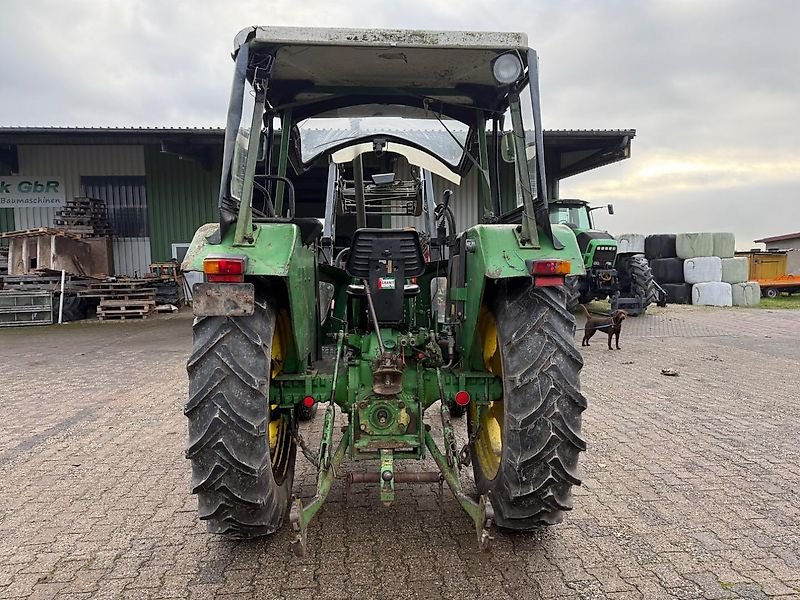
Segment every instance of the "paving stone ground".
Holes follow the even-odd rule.
[[[182,412],[187,386],[184,363],[191,345],[188,314],[137,323],[89,323],[0,332],[0,598],[413,598],[800,598],[800,312],[670,307],[625,322],[620,351],[608,351],[600,335],[584,353],[583,388],[590,402],[583,424],[589,448],[582,461],[584,485],[576,490],[575,508],[561,525],[526,536],[497,533],[492,553],[478,554],[471,523],[447,491],[441,497],[436,486],[400,486],[396,505],[384,509],[373,486],[355,485],[348,491],[341,479],[309,531],[309,554],[301,560],[288,553],[289,528],[268,539],[245,543],[210,536],[195,516],[196,500],[188,493],[189,466],[182,456],[187,432]],[[313,496],[314,474],[300,457],[294,493]],[[321,418],[303,428],[305,437],[313,442],[319,431]],[[677,369],[679,377],[663,377],[661,368]]]

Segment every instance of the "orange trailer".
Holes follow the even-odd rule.
[[[737,256],[745,256],[749,258],[749,280],[759,282],[762,295],[769,298],[775,298],[784,292],[789,294],[800,293],[800,275],[787,275],[787,252],[783,251],[751,251],[749,252],[736,252]]]

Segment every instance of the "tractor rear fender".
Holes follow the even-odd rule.
[[[452,316],[458,318],[457,312],[461,312],[463,321],[459,338],[461,355],[468,358],[470,369],[484,370],[480,341],[477,335],[478,316],[484,303],[484,293],[488,285],[510,278],[531,278],[525,261],[530,260],[561,259],[570,262],[570,276],[586,275],[583,260],[574,232],[565,225],[552,225],[553,233],[563,245],[562,249],[556,250],[546,236],[540,235],[540,248],[522,247],[518,242],[514,224],[475,225],[466,231],[463,236],[466,241],[461,244],[464,257],[465,270],[462,287],[451,284],[449,292]],[[460,278],[455,274],[451,274],[451,282],[458,284]]]
[[[255,283],[265,285],[271,282],[286,290],[293,340],[296,351],[297,367],[303,370],[315,351],[320,321],[308,316],[318,314],[316,259],[314,247],[303,245],[299,227],[291,223],[255,223],[251,244],[233,246],[233,230],[229,230],[220,244],[210,244],[209,239],[219,228],[218,223],[204,224],[196,232],[181,267],[183,271],[203,271],[203,261],[206,257],[233,256],[245,256],[247,260],[245,270],[246,279]]]

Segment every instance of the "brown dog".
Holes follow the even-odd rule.
[[[605,317],[591,316],[584,304],[580,304],[586,314],[587,319],[584,330],[584,336],[581,346],[590,347],[589,340],[598,330],[608,334],[608,348],[612,350],[612,337],[616,337],[616,349],[620,350],[619,339],[622,322],[627,317],[627,313],[623,310],[616,310],[611,316]]]

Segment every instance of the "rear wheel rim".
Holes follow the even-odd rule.
[[[494,480],[497,476],[501,466],[503,443],[504,404],[502,400],[497,400],[490,403],[480,419],[480,428],[475,441],[474,450],[476,459],[484,476],[490,481]],[[502,365],[500,353],[500,343],[495,316],[484,308],[479,316],[478,331],[482,341],[483,359],[488,371],[502,378]],[[473,403],[469,403],[470,423],[477,423],[479,419],[477,406]]]
[[[283,482],[290,468],[292,439],[290,423],[287,414],[276,405],[269,405],[269,411],[270,415],[268,428],[270,460],[274,479],[279,485]],[[288,316],[285,312],[280,312],[276,318],[271,350],[271,363],[270,376],[272,381],[282,373],[287,349],[291,340],[291,331]]]

